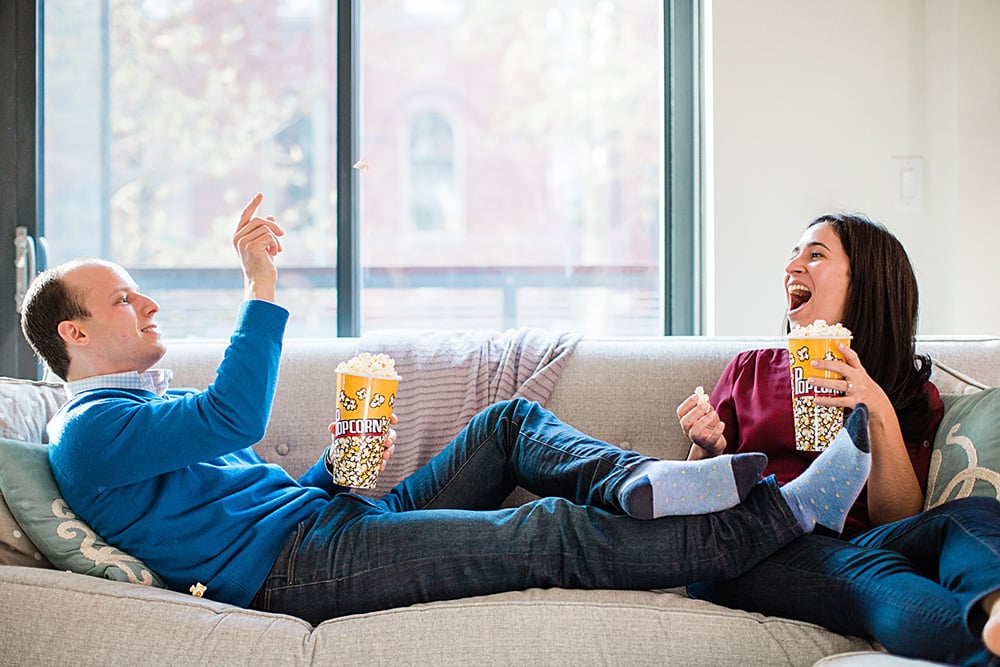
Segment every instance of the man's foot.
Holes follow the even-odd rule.
[[[800,476],[783,486],[781,491],[796,518],[807,533],[812,532],[818,524],[837,533],[842,531],[848,514],[867,480],[871,462],[868,434],[868,410],[866,404],[860,403],[853,410],[835,439]]]
[[[638,467],[623,484],[620,494],[620,503],[625,513],[634,518],[650,519],[673,515],[689,515],[710,513],[730,508],[740,503],[759,481],[767,462],[767,455],[760,453],[747,453],[732,455],[721,455],[709,459],[694,461],[660,460],[647,462]]]

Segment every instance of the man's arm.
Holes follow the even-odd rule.
[[[82,474],[91,468],[98,485],[122,485],[248,447],[264,436],[275,390],[282,340],[288,313],[274,302],[277,274],[273,259],[282,249],[278,239],[284,232],[271,216],[264,218],[254,216],[263,198],[258,192],[243,210],[232,238],[244,272],[247,301],[242,304],[236,328],[213,383],[206,390],[169,401],[115,400],[91,401],[84,411],[76,410],[65,425],[60,421],[57,428],[63,447],[58,458],[67,458],[67,469]],[[97,435],[100,448],[90,446]]]

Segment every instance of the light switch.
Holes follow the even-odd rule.
[[[923,208],[923,180],[924,166],[922,157],[900,157],[893,160],[898,202],[900,206],[907,208]]]

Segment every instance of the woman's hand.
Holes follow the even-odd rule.
[[[922,509],[924,497],[911,463],[891,401],[882,389],[869,375],[862,365],[856,352],[841,343],[838,348],[845,360],[815,360],[811,363],[816,369],[833,371],[842,375],[843,379],[831,379],[813,378],[809,380],[814,386],[841,391],[844,395],[816,397],[816,405],[853,408],[859,403],[865,403],[869,411],[869,433],[872,457],[871,472],[867,483],[868,493],[867,497],[869,518],[872,525],[881,525],[914,515]]]
[[[820,406],[829,406],[853,409],[857,403],[865,403],[869,410],[870,419],[882,418],[888,414],[895,416],[891,401],[879,385],[869,376],[856,352],[842,342],[837,348],[845,360],[814,360],[810,363],[815,369],[832,371],[843,376],[843,379],[810,378],[809,383],[817,387],[836,390],[843,395],[816,396],[816,404]]]
[[[698,394],[692,394],[677,407],[676,412],[682,429],[691,442],[702,450],[702,455],[696,458],[703,458],[715,456],[724,453],[727,443],[723,433],[725,425],[720,419],[715,409],[707,401],[699,402]]]

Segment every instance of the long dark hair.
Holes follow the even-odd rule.
[[[849,259],[850,281],[843,324],[853,332],[852,348],[857,352],[866,370],[885,392],[893,404],[905,439],[919,438],[924,434],[929,416],[928,401],[923,388],[931,373],[930,357],[915,354],[915,340],[918,318],[918,286],[909,257],[899,240],[882,225],[860,215],[828,214],[817,218],[808,225],[828,224],[837,235]]]

